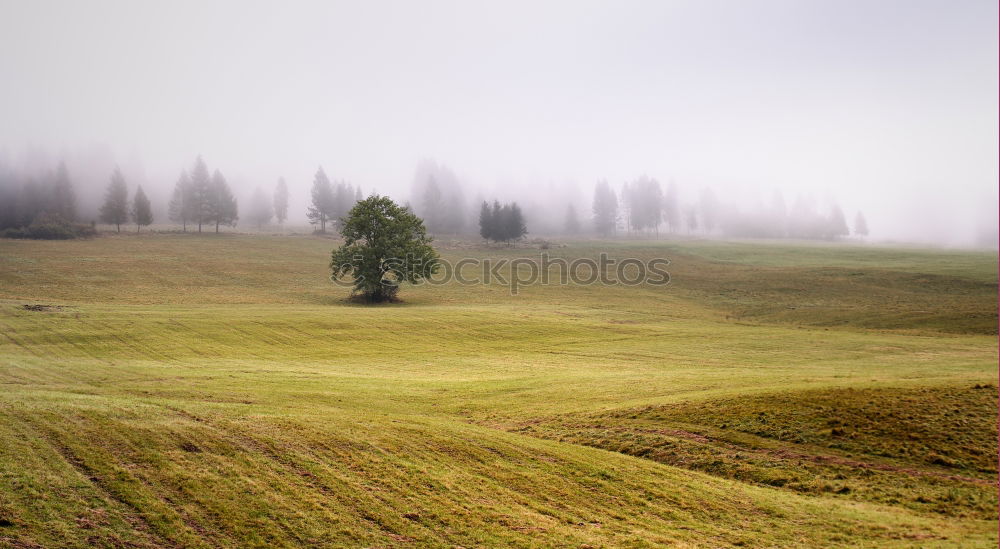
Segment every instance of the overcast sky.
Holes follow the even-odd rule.
[[[392,2],[33,1],[0,0],[0,155],[16,161],[30,150],[45,149],[55,157],[100,149],[136,173],[134,177],[167,187],[198,153],[238,184],[270,186],[283,175],[296,195],[292,209],[304,209],[304,195],[319,164],[333,176],[404,198],[418,159],[433,157],[488,193],[552,182],[578,182],[584,197],[600,177],[617,184],[642,174],[677,182],[692,198],[705,185],[739,196],[783,190],[790,202],[797,192],[836,196],[849,216],[864,209],[875,237],[961,241],[969,239],[981,224],[993,225],[997,201],[997,3],[993,0],[828,0],[445,2],[420,0]]]

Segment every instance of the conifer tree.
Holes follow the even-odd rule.
[[[191,181],[186,170],[181,172],[181,174],[174,188],[171,199],[168,205],[168,218],[172,221],[181,223],[183,232],[186,232],[186,225],[188,221],[192,220],[191,187]]]
[[[831,208],[828,220],[826,238],[836,238],[840,236],[845,236],[849,234],[849,230],[842,210],[839,205],[834,204]]]
[[[120,233],[120,225],[128,221],[128,192],[126,183],[120,170],[116,167],[111,177],[111,180],[105,194],[105,200],[100,209],[99,216],[101,221],[108,224],[112,224],[116,226],[116,231]]]
[[[212,184],[208,169],[201,156],[198,156],[190,175],[191,182],[189,195],[187,200],[190,207],[190,220],[198,224],[198,233],[202,232],[202,224],[212,221]]]
[[[307,216],[311,224],[320,226],[320,233],[326,233],[326,224],[330,219],[332,209],[334,205],[334,194],[330,181],[321,166],[317,171],[314,177],[314,182],[311,191],[311,196],[312,202],[308,209]]]
[[[137,233],[142,226],[152,225],[153,219],[150,202],[140,185],[136,190],[130,212],[133,222],[137,224]]]
[[[207,203],[207,221],[215,222],[215,232],[218,233],[220,225],[235,225],[238,219],[238,204],[229,187],[227,182],[219,170],[215,170],[211,179]]]
[[[527,234],[527,228],[520,208],[516,202],[512,202],[509,207],[509,212],[505,217],[504,224],[502,229],[503,233],[502,235],[503,239],[510,243],[519,240]]]
[[[855,235],[864,237],[868,235],[869,231],[866,219],[864,215],[861,211],[858,211],[855,218],[854,223],[854,233]]]
[[[492,227],[493,225],[493,212],[488,204],[485,200],[481,206],[479,217],[480,235],[483,239],[488,240],[492,239],[493,231]]]

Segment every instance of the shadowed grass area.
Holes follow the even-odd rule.
[[[858,389],[852,388],[769,393],[764,395],[643,407],[609,412],[543,417],[504,426],[508,430],[545,438],[592,446],[760,485],[781,487],[795,492],[893,504],[949,515],[996,519],[997,391],[994,385],[977,384],[970,386]]]
[[[990,254],[897,250],[885,265],[857,248],[725,244],[740,261],[709,256],[710,243],[579,243],[547,250],[555,257],[670,257],[670,286],[529,286],[513,297],[504,284],[404,287],[402,304],[366,307],[346,303],[347,291],[328,282],[327,262],[335,241],[314,237],[143,235],[74,242],[0,243],[0,546],[282,547],[287,546],[475,547],[996,546],[996,502],[987,455],[996,453],[996,260]],[[445,257],[537,258],[539,251],[447,242]]]

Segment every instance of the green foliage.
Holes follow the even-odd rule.
[[[528,232],[525,223],[520,207],[514,202],[501,205],[498,201],[494,201],[492,208],[484,201],[480,214],[480,235],[485,239],[497,242],[503,241],[508,243],[519,240]]]
[[[355,204],[344,221],[341,231],[345,243],[333,252],[330,265],[333,279],[338,280],[346,276],[352,276],[354,292],[368,302],[381,302],[395,299],[400,284],[408,282],[414,284],[436,272],[438,255],[430,245],[432,239],[428,237],[422,221],[408,209],[400,207],[387,197],[375,195]]]

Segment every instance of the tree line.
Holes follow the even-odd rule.
[[[852,231],[840,206],[834,202],[820,208],[810,196],[800,196],[788,207],[781,192],[774,192],[769,203],[727,203],[719,200],[712,189],[703,189],[696,200],[682,204],[678,185],[671,181],[664,190],[656,179],[643,176],[623,184],[618,193],[604,180],[595,184],[592,202],[593,229],[600,236],[659,234],[661,227],[672,233],[700,234],[707,235],[718,234],[731,237],[762,238],[833,239],[853,234],[862,237],[868,236],[868,225],[864,214],[859,211],[854,218]],[[579,226],[573,211],[568,211],[566,221],[567,233]]]
[[[789,206],[780,193],[774,193],[768,201],[720,200],[710,187],[682,199],[682,188],[671,180],[665,187],[656,179],[644,175],[613,188],[605,179],[594,184],[590,212],[579,212],[580,197],[544,189],[529,194],[527,202],[484,201],[479,196],[478,235],[489,241],[512,243],[526,236],[530,223],[536,234],[595,235],[606,237],[656,237],[661,233],[760,238],[834,239],[850,235],[867,236],[869,226],[863,213],[856,212],[850,225],[838,203],[819,204],[808,196],[798,196]],[[33,232],[71,235],[93,229],[80,224],[73,182],[64,162],[34,177],[22,177],[0,163],[0,230],[16,237]],[[189,227],[198,232],[235,225],[240,221],[241,207],[221,170],[211,170],[199,155],[175,182],[166,210],[166,217],[187,233]],[[429,233],[440,235],[474,235],[477,218],[458,177],[447,166],[425,159],[417,164],[410,199],[403,206],[422,218]],[[330,178],[320,166],[313,177],[306,217],[319,233],[341,230],[343,216],[364,196],[360,186]],[[95,220],[112,225],[120,232],[124,224],[133,223],[138,231],[154,222],[154,209],[141,184],[132,192],[120,169],[113,169]],[[272,191],[255,188],[243,213],[243,222],[261,228],[276,219],[280,226],[288,219],[289,189],[282,177]]]

